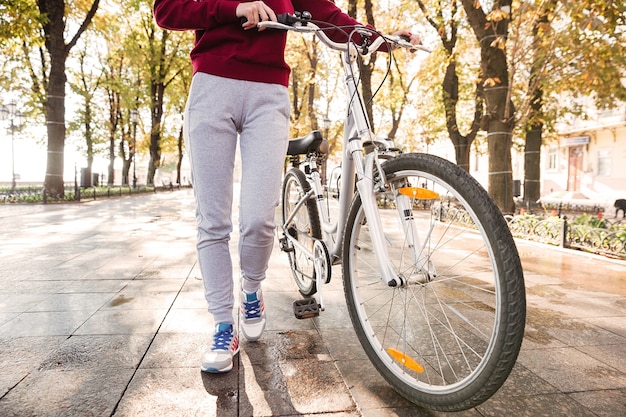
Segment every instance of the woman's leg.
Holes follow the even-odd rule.
[[[275,239],[275,214],[279,201],[281,181],[288,141],[290,104],[287,89],[281,85],[258,83],[247,83],[250,93],[245,103],[243,124],[240,139],[240,146],[242,162],[242,178],[240,204],[240,232],[239,245],[240,265],[243,277],[242,287],[245,292],[252,293],[259,289],[265,276]]]
[[[221,78],[201,73],[197,73],[193,78],[184,119],[184,129],[187,148],[189,152],[194,192],[196,199],[196,216],[198,229],[197,244],[198,261],[203,279],[208,309],[213,315],[215,323],[234,323],[232,310],[234,305],[232,263],[229,247],[230,234],[232,230],[233,173],[237,136],[237,127],[234,119],[241,110],[231,86]]]

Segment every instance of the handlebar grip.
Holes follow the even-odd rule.
[[[277,22],[283,24],[292,26],[295,23],[299,21],[299,20],[296,16],[286,13],[282,14],[279,14],[275,17],[277,17]]]
[[[305,22],[311,20],[312,16],[309,12],[303,11],[305,12],[297,12],[293,15],[288,13],[284,13],[276,15],[277,22],[285,25],[292,26],[296,23],[301,22]],[[249,20],[245,17],[241,17],[240,20],[241,24],[244,24]]]

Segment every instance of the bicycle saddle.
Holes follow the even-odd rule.
[[[328,142],[323,137],[322,132],[315,130],[305,136],[300,138],[290,139],[288,146],[287,155],[296,155],[307,154],[311,152],[316,152],[327,153],[328,149]]]

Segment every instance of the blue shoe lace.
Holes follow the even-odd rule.
[[[257,292],[250,294],[245,294],[247,300],[243,302],[245,313],[245,319],[261,318],[261,300],[257,296]]]
[[[233,339],[233,326],[229,324],[219,324],[216,333],[214,334],[212,350],[229,350]]]

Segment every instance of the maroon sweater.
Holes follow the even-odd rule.
[[[284,59],[287,31],[267,29],[260,32],[254,29],[244,30],[235,10],[240,1],[236,0],[154,0],[154,14],[156,22],[160,27],[170,30],[195,30],[194,46],[190,54],[194,72],[201,72],[218,76],[236,79],[277,84],[288,86],[290,70]],[[276,14],[287,13],[293,14],[294,10],[311,12],[314,20],[330,22],[338,26],[359,25],[357,21],[347,16],[329,0],[264,0],[267,5],[273,9]],[[347,37],[337,30],[328,35],[335,41],[345,41]]]

